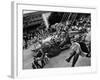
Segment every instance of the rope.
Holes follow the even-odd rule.
[[[72,17],[74,18],[71,25],[73,25],[74,21],[76,20],[77,14],[76,14]]]
[[[63,19],[65,15],[65,13],[64,13],[62,18],[60,22],[62,22]]]

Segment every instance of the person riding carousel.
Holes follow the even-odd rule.
[[[74,57],[72,63],[72,67],[74,67],[79,57],[80,54],[83,58],[84,57],[87,55],[81,50],[80,44],[77,42],[76,41],[74,38],[72,41],[71,39],[71,47],[70,48],[72,52],[70,53],[70,57],[66,59],[67,63],[68,61],[69,63],[72,58],[73,57]]]

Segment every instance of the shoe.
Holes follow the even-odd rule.
[[[70,62],[70,59],[66,59],[67,62]]]
[[[87,54],[86,57],[91,57],[91,54]]]

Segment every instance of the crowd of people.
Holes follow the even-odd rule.
[[[35,49],[31,49],[35,52],[35,50],[38,55],[33,57],[33,61],[32,65],[33,69],[39,68],[43,68],[45,65],[46,64],[47,64],[49,60],[48,53],[45,53],[43,52],[41,47],[46,47],[42,45],[47,44],[50,48],[50,46],[55,45],[60,46],[61,49],[64,48],[68,47],[72,49],[72,53],[68,59],[65,60],[68,62],[70,62],[71,58],[74,56],[72,67],[74,67],[76,62],[77,62],[77,60],[79,56],[79,55],[87,57],[91,57],[91,17],[90,15],[88,16],[82,16],[78,19],[73,22],[75,23],[71,23],[70,19],[65,21],[67,22],[63,23],[62,22],[56,23],[52,25],[47,29],[39,29],[37,28],[34,33],[34,31],[32,31],[28,33],[27,32],[23,34],[23,49],[26,49],[30,47],[31,45],[36,44],[37,41],[40,45],[41,45],[39,49],[33,48]],[[67,40],[67,43],[65,45],[61,46],[64,42],[66,42]],[[46,40],[48,37],[52,37],[51,38],[46,41]],[[46,42],[43,42],[44,41]],[[83,53],[84,52],[86,53]]]

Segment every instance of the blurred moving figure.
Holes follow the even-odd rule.
[[[72,67],[74,67],[79,57],[79,55],[83,56],[83,57],[87,55],[83,53],[81,49],[80,44],[74,41],[71,41],[72,44],[70,48],[72,52],[70,53],[70,57],[66,59],[67,63],[68,61],[69,63],[72,58],[73,57],[74,57],[72,63]]]

